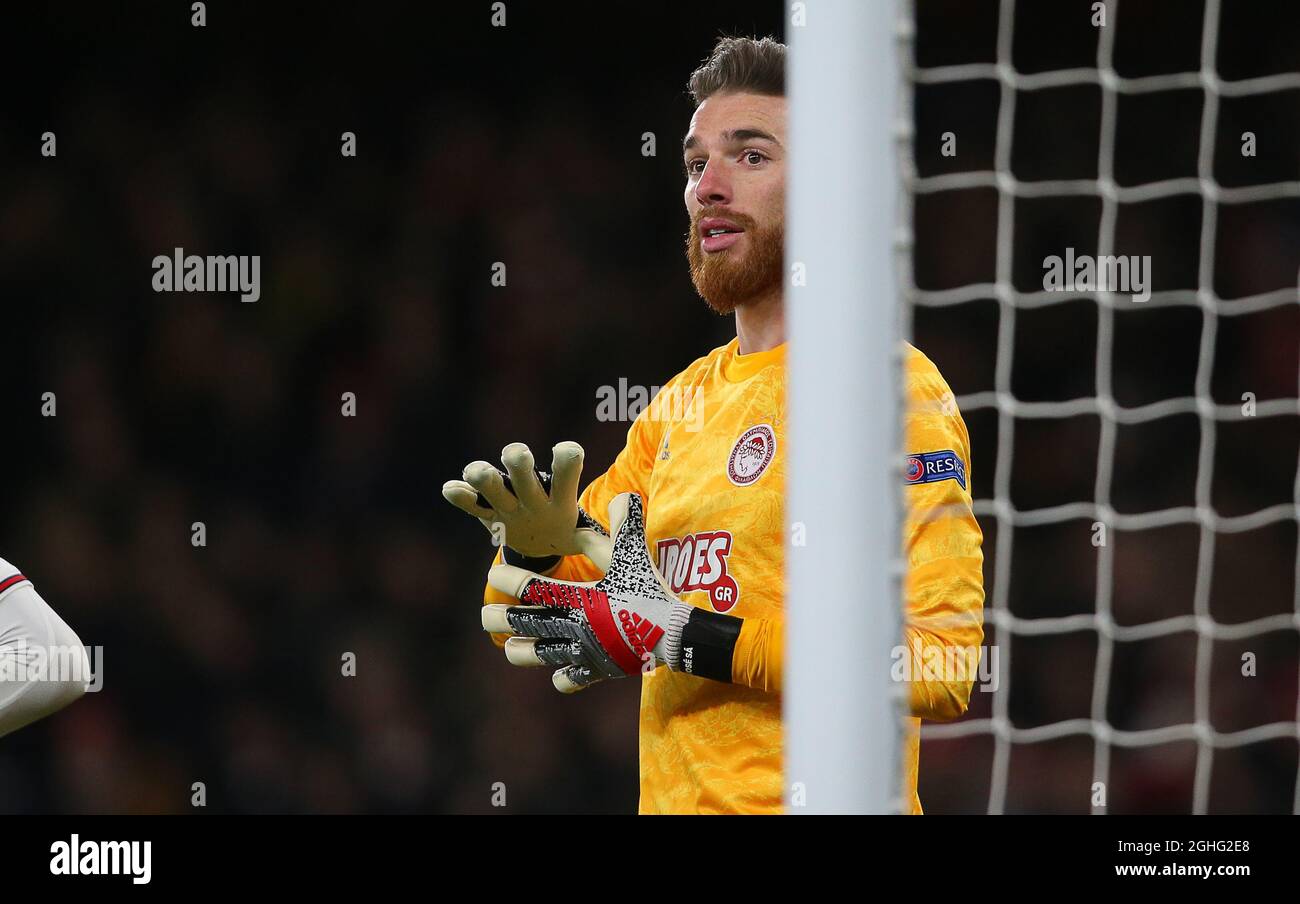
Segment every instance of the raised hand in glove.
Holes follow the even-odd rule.
[[[495,536],[501,531],[506,548],[502,557],[509,563],[540,572],[552,569],[563,556],[583,554],[604,570],[609,547],[605,530],[578,506],[577,499],[584,454],[582,447],[574,442],[561,442],[553,448],[552,472],[537,471],[530,448],[520,442],[507,445],[502,452],[503,471],[484,461],[475,461],[465,467],[462,480],[447,481],[443,487],[444,499],[478,519]]]

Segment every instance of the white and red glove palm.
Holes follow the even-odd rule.
[[[682,668],[682,632],[695,609],[677,599],[668,589],[648,556],[641,496],[626,492],[615,497],[608,507],[612,537],[600,537],[594,542],[607,550],[592,549],[594,559],[607,560],[606,575],[598,581],[583,583],[552,580],[513,565],[497,565],[488,572],[490,586],[519,600],[523,605],[488,605],[483,608],[482,623],[486,631],[512,634],[504,646],[508,659],[517,666],[557,666],[552,681],[559,691],[570,694],[600,680],[647,672],[662,664],[676,670]]]

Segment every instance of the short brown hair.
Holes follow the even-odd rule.
[[[728,93],[750,93],[769,96],[785,96],[785,60],[786,46],[771,37],[755,38],[735,36],[723,36],[718,41],[710,55],[691,75],[688,82],[688,89],[697,107],[712,95]]]

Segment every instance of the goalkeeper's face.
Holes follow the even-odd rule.
[[[786,98],[735,93],[710,96],[695,111],[683,147],[686,180],[685,203],[692,222],[685,242],[692,278],[698,292],[717,313],[730,314],[739,306],[759,302],[780,293],[782,283]]]

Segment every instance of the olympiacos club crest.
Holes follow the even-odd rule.
[[[776,450],[776,441],[773,429],[768,424],[761,424],[750,428],[741,435],[731,450],[727,465],[727,477],[736,486],[748,486],[757,481],[766,470],[774,458]]]

